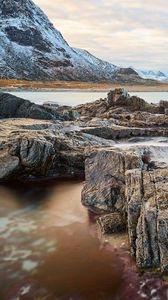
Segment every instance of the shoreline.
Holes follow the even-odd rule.
[[[96,93],[100,93],[104,92],[107,93],[111,90],[113,90],[113,88],[109,89],[98,89],[94,90],[90,89],[47,89],[43,88],[39,89],[20,89],[14,88],[16,89],[8,88],[0,88],[0,92],[10,92],[8,93],[14,92],[18,92],[16,93],[23,92],[43,92],[47,93],[54,92],[64,93],[65,92],[76,93],[80,92],[81,93],[91,93],[89,92]],[[128,92],[133,92],[138,93],[142,92],[149,93],[153,92],[156,93],[166,93],[168,92],[168,88],[167,90],[144,90],[137,90],[131,89],[133,90],[128,89]]]
[[[47,82],[37,81],[12,80],[4,80],[0,79],[0,91],[4,92],[5,91],[11,92],[12,91],[20,92],[27,91],[34,91],[40,92],[38,91],[49,92],[85,92],[107,92],[110,90],[112,90],[120,88],[124,88],[128,90],[130,92],[168,92],[168,83],[161,83],[150,85],[126,84],[126,83],[120,84],[105,82],[100,82],[98,83],[92,82],[58,81],[51,81]]]

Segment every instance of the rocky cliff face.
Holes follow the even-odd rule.
[[[85,169],[86,175],[86,182],[82,194],[82,202],[86,205],[93,208],[104,210],[107,214],[98,219],[104,233],[110,233],[123,230],[127,226],[128,232],[132,255],[136,258],[137,265],[141,268],[159,268],[164,272],[168,273],[168,257],[167,253],[168,249],[167,239],[168,217],[168,205],[167,200],[168,184],[167,180],[168,170],[167,145],[153,146],[127,146],[124,151],[122,146],[117,149],[100,149],[90,154],[86,161],[86,165]]]
[[[0,78],[10,78],[36,80],[50,80],[55,79],[93,81],[107,80],[108,81],[116,81],[124,82],[129,80],[137,82],[142,81],[137,73],[132,69],[121,69],[114,65],[99,59],[84,50],[71,48],[65,40],[59,31],[55,29],[44,13],[30,0],[1,0],[0,5]]]

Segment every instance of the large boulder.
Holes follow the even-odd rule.
[[[145,111],[152,110],[152,108],[153,106],[148,104],[145,100],[139,97],[135,96],[130,96],[127,90],[123,88],[119,88],[109,92],[107,98],[109,106],[116,107],[127,107],[132,111]],[[159,113],[159,108],[158,111]]]
[[[117,89],[110,91],[105,99],[100,99],[96,101],[76,106],[76,107],[73,108],[80,113],[80,115],[84,116],[95,117],[105,117],[109,118],[116,114],[125,113],[123,112],[131,113],[135,111],[147,111],[153,113],[159,113],[160,111],[159,105],[153,105],[148,103],[144,100],[143,99],[136,96],[130,96],[126,89],[119,88],[121,89]]]
[[[85,206],[89,206],[93,209],[98,209],[102,211],[107,212],[123,211],[125,204],[125,183],[124,166],[124,162],[122,154],[118,153],[112,149],[107,150],[105,149],[99,149],[91,152],[85,162],[85,183],[84,188],[82,192],[82,202]]]
[[[28,118],[46,120],[55,120],[59,119],[60,120],[64,120],[64,118],[62,114],[57,112],[56,110],[52,110],[51,108],[45,107],[41,105],[37,105],[31,102],[7,93],[0,93],[0,119],[7,118]]]

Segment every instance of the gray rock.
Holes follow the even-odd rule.
[[[117,153],[116,151],[111,149],[107,150],[102,149],[91,152],[90,156],[86,159],[85,164],[85,183],[84,188],[82,192],[82,203],[86,206],[88,206],[108,212],[114,212],[118,210],[120,211],[123,209],[125,201],[125,188],[124,167],[124,163],[122,154]]]
[[[0,180],[5,180],[9,178],[11,174],[17,173],[17,171],[19,168],[19,158],[15,156],[12,156],[2,150],[0,150]]]
[[[104,233],[112,232],[117,230],[117,225],[121,223],[115,220],[111,212],[127,216],[127,220],[125,224],[127,224],[131,251],[136,260],[137,266],[141,268],[159,268],[164,272],[168,272],[168,244],[167,240],[168,230],[168,158],[167,154],[168,150],[168,146],[147,146],[133,146],[122,149],[118,149],[111,148],[94,151],[92,151],[86,161],[86,180],[82,194],[82,202],[89,207],[103,210],[110,213],[100,221],[101,227]]]
[[[85,149],[93,147],[112,146],[114,143],[110,141],[78,131],[74,132],[74,126],[69,126],[69,123],[61,123],[58,121],[43,121],[27,119],[4,119],[0,121],[0,145],[1,143],[0,158],[2,167],[1,172],[1,181],[6,180],[6,178],[10,177],[10,179],[25,179],[30,177],[39,178],[43,176],[51,177],[82,176],[84,177],[85,162]],[[13,158],[13,164],[10,163]]]

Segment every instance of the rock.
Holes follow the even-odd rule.
[[[107,150],[99,149],[92,152],[88,157],[85,162],[85,183],[84,188],[82,192],[82,203],[87,206],[101,210],[107,212],[114,212],[118,211],[122,212],[124,210],[125,200],[125,189],[124,166],[124,162],[122,154],[118,153],[114,150],[111,149]]]
[[[1,165],[0,172],[0,180],[4,179],[8,179],[9,178],[11,174],[17,173],[17,171],[19,167],[19,158],[14,156],[8,155],[5,151],[1,151],[0,149],[0,167]]]
[[[147,103],[146,101],[136,96],[130,96],[126,90],[124,89],[116,89],[114,90],[109,92],[107,96],[107,98],[88,103],[81,105],[75,106],[77,107],[73,108],[79,112],[81,116],[88,116],[93,118],[95,117],[108,118],[112,118],[117,114],[127,113],[138,111],[144,111],[154,113],[159,113],[160,111],[159,105],[155,105]]]
[[[130,97],[126,91],[120,89],[109,93],[108,99],[101,99],[93,103],[85,104],[74,108],[70,107],[50,106],[39,106],[25,100],[6,94],[0,94],[0,115],[3,119],[0,122],[0,181],[38,179],[43,178],[85,176],[86,181],[82,192],[82,204],[100,213],[99,223],[104,234],[128,228],[128,232],[131,252],[140,268],[159,268],[164,272],[168,273],[168,245],[167,241],[168,223],[168,139],[168,115],[156,113],[158,106],[147,106],[146,102]],[[22,118],[23,116],[36,118],[36,120]],[[45,118],[51,118],[48,122]]]
[[[167,136],[168,130],[165,128],[157,128],[157,131],[155,127],[153,128],[145,128],[131,127],[112,125],[106,125],[106,126],[86,127],[85,127],[80,131],[93,135],[98,136],[98,137],[110,140],[119,140],[127,138],[135,137],[152,136],[160,136],[164,135]]]
[[[0,118],[28,118],[46,120],[64,120],[63,115],[55,110],[39,105],[34,104],[27,100],[22,99],[7,93],[0,93]]]
[[[108,94],[108,103],[111,108],[111,106],[116,107],[128,107],[132,110],[141,111],[141,110],[143,111],[149,107],[148,103],[144,100],[136,96],[132,96],[132,98],[128,93],[126,89],[115,89],[114,91],[110,91]]]
[[[142,156],[138,153],[142,151],[138,148],[137,153],[132,150],[125,150],[121,148],[123,147],[118,145],[118,148],[97,149],[89,152],[85,161],[85,184],[82,193],[82,203],[87,206],[98,209],[108,212],[113,212],[118,211],[122,213],[125,211],[126,204],[125,197],[125,173],[126,169],[141,168],[143,165]]]
[[[162,100],[159,102],[160,113],[165,113],[166,109],[168,109],[168,101]]]
[[[34,172],[35,171],[37,175],[38,173],[41,175],[45,174],[47,169],[49,169],[51,164],[52,164],[54,158],[55,150],[53,145],[52,142],[47,140],[48,139],[37,137],[36,139],[29,137],[24,137],[24,135],[20,142],[19,149],[20,164],[26,171],[30,172]]]
[[[126,193],[128,204],[128,230],[131,244],[132,252],[136,256],[137,266],[145,268],[160,268],[164,272],[168,272],[168,257],[167,253],[168,249],[167,236],[168,214],[167,210],[168,208],[167,196],[168,188],[168,180],[167,182],[168,169],[162,168],[150,171],[139,171],[134,170],[131,172],[127,172],[126,177],[127,177],[126,184],[127,188]],[[134,183],[136,177],[136,190]],[[137,176],[134,175],[136,171]]]
[[[168,148],[168,144],[160,146],[145,145],[114,149],[115,148],[100,149],[91,152],[86,161],[86,181],[82,193],[82,203],[92,208],[100,209],[109,213],[109,218],[107,214],[100,222],[103,233],[117,230],[117,226],[120,222],[115,223],[113,217],[113,212],[125,216],[125,227],[127,223],[131,252],[136,260],[137,266],[141,268],[156,268],[160,269],[164,272],[168,273],[168,245],[167,241],[168,223],[168,158],[167,154]]]
[[[98,221],[100,225],[102,233],[105,234],[118,233],[126,230],[126,225],[125,216],[124,216],[119,213],[115,212],[116,213],[111,213],[106,215],[100,216],[98,219]]]
[[[32,178],[51,177],[64,177],[68,176],[72,177],[77,176],[84,176],[84,171],[85,167],[84,163],[85,159],[85,149],[93,147],[112,146],[115,142],[103,139],[78,131],[74,132],[74,126],[66,122],[65,123],[57,121],[43,121],[27,119],[5,119],[0,121],[0,147],[1,175],[0,177],[1,181],[8,179],[19,179],[19,180]]]

